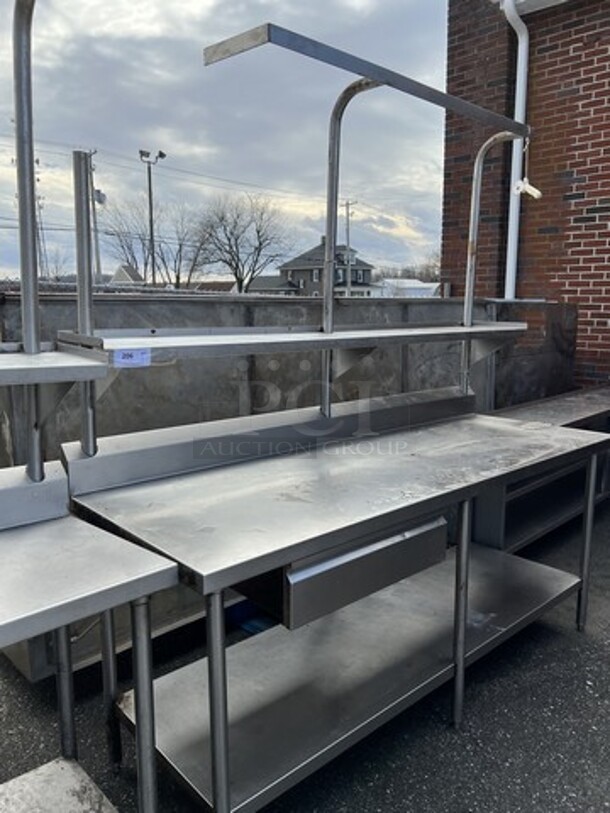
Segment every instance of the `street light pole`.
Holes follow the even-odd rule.
[[[153,198],[152,175],[152,166],[156,164],[158,160],[166,158],[166,153],[160,150],[157,153],[154,159],[150,157],[151,155],[150,151],[139,149],[139,155],[140,159],[147,167],[148,208],[149,220],[149,247],[151,263],[151,276],[153,288],[156,283],[156,262],[155,251],[154,228],[154,213]]]

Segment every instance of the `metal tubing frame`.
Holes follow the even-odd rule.
[[[474,164],[471,192],[465,285],[463,311],[463,325],[470,328],[473,323],[474,299],[478,233],[483,171],[484,162],[488,152],[497,144],[516,139],[517,135],[505,129],[493,135],[485,141],[478,151]],[[469,373],[471,357],[471,345],[469,341],[464,341],[462,349],[460,376],[460,385],[463,393],[467,393],[469,389]]]
[[[332,334],[334,327],[334,276],[336,256],[338,209],[339,175],[342,119],[346,108],[350,101],[361,93],[380,86],[379,82],[366,79],[359,79],[345,88],[336,101],[332,111],[329,125],[325,246],[323,285],[323,332]],[[332,383],[332,350],[324,350],[322,357],[321,412],[327,417],[331,417]]]
[[[68,759],[77,760],[77,742],[75,720],[74,695],[71,649],[70,631],[67,625],[54,630],[54,641],[56,668],[56,678],[58,705],[61,749],[62,756]]]
[[[204,49],[204,59],[206,66],[268,43],[278,46],[382,84],[464,116],[477,120],[487,125],[512,132],[523,137],[529,135],[529,127],[502,115],[497,114],[459,98],[430,87],[376,64],[271,23],[266,23],[218,43],[212,45]]]
[[[460,507],[460,522],[459,537],[456,555],[455,573],[456,577],[455,588],[454,633],[454,692],[453,723],[456,728],[460,728],[463,716],[465,680],[465,670],[466,638],[468,607],[468,590],[469,562],[472,520],[472,500],[465,500]]]
[[[213,802],[214,813],[231,813],[230,795],[229,744],[227,679],[225,643],[224,608],[222,591],[206,595],[206,612],[209,683],[209,693]]]
[[[158,806],[155,749],[154,696],[152,678],[152,654],[150,608],[149,597],[143,597],[131,602],[131,614],[132,624],[136,728],[135,732],[138,781],[138,813],[157,813]]]
[[[595,498],[597,477],[598,459],[597,454],[593,454],[588,462],[584,500],[583,527],[583,537],[581,550],[580,569],[581,586],[578,593],[577,610],[577,627],[579,631],[584,631],[586,625],[588,606],[588,600],[590,584],[590,566],[592,542],[592,538],[594,523]]]
[[[118,683],[116,653],[116,642],[114,616],[113,610],[109,609],[100,614],[100,635],[102,666],[103,698],[106,722],[108,748],[113,765],[118,766],[122,763],[122,747],[119,722],[115,710],[115,704],[118,698]]]
[[[93,260],[91,234],[91,154],[83,151],[73,151],[73,162],[76,240],[77,284],[77,328],[80,335],[91,335],[93,331]],[[97,453],[95,404],[95,384],[91,380],[80,384],[81,404],[81,447],[84,454],[91,457]]]
[[[25,353],[35,354],[40,352],[40,318],[39,314],[35,164],[34,159],[33,136],[31,48],[31,30],[35,0],[16,0],[13,21],[13,60],[14,82],[16,155],[20,246],[22,339]],[[41,411],[38,385],[29,385],[25,388],[27,437],[27,475],[34,483],[44,480],[44,467],[42,449]]]

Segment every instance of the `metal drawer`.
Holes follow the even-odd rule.
[[[276,618],[289,629],[294,629],[315,620],[416,573],[443,560],[446,552],[447,536],[445,519],[440,518],[384,539],[334,554],[308,558],[238,585],[237,589]]]

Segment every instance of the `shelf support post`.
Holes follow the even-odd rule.
[[[131,611],[135,684],[136,753],[137,759],[138,793],[138,813],[157,813],[157,784],[155,754],[154,698],[152,678],[152,650],[151,637],[150,606],[149,597],[143,597],[131,602]]]
[[[336,101],[331,114],[329,129],[328,150],[325,250],[323,280],[323,333],[334,333],[334,279],[336,260],[337,226],[341,132],[343,115],[348,104],[356,95],[379,86],[379,82],[367,79],[358,79],[344,89]],[[325,417],[331,417],[332,386],[332,350],[324,350],[322,354],[321,411]]]
[[[581,550],[580,569],[581,586],[578,593],[577,612],[577,627],[579,631],[584,631],[586,625],[590,582],[590,565],[594,517],[598,454],[593,454],[588,464],[585,491],[585,499],[583,519],[583,537]]]
[[[206,596],[206,612],[209,682],[209,691],[213,801],[213,813],[230,813],[229,739],[228,726],[228,706],[223,595],[221,591]]]
[[[469,558],[471,537],[472,515],[472,500],[466,500],[461,503],[459,536],[456,556],[455,577],[454,640],[454,693],[453,722],[455,727],[459,729],[462,723],[465,682],[465,668],[466,636],[468,605],[468,592]]]

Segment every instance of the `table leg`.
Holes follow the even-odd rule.
[[[157,813],[157,786],[155,752],[154,700],[152,677],[152,649],[149,599],[146,597],[135,600],[131,604],[134,670],[135,676],[135,691],[136,749],[138,780],[138,813]]]
[[[210,716],[211,730],[211,750],[213,793],[214,813],[230,813],[229,749],[228,744],[228,707],[224,617],[224,610],[222,592],[217,592],[206,597]]]
[[[102,612],[100,618],[102,665],[103,694],[106,723],[108,748],[113,765],[117,767],[121,765],[122,759],[122,746],[119,722],[114,708],[118,697],[118,686],[114,618],[113,609]]]
[[[577,611],[577,627],[579,631],[584,631],[586,625],[590,579],[590,564],[594,516],[597,473],[597,455],[593,454],[588,465],[584,501],[583,530],[583,538],[581,552],[580,568],[581,586],[578,594]]]
[[[77,746],[74,701],[74,692],[70,632],[69,626],[64,626],[55,630],[54,635],[56,666],[56,677],[59,715],[61,750],[62,755],[68,759],[77,759]]]
[[[459,728],[462,722],[465,680],[466,631],[468,607],[468,585],[469,555],[471,536],[472,514],[472,500],[465,500],[460,507],[460,523],[458,544],[456,554],[456,569],[454,623],[454,695],[453,722],[455,727]]]

